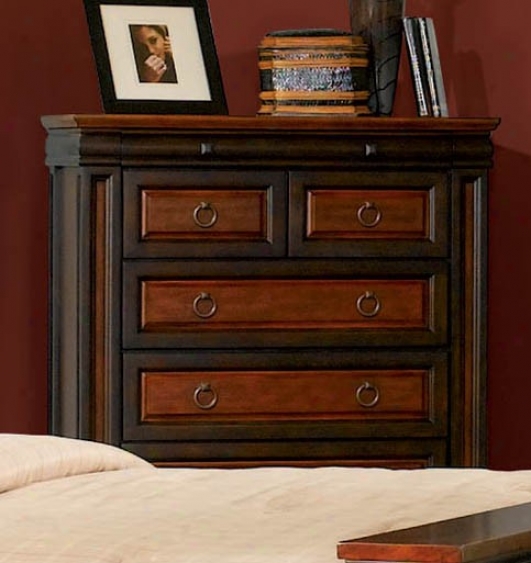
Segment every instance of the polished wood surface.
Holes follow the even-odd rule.
[[[478,561],[507,561],[514,557],[524,557],[531,560],[531,503],[527,503],[415,527],[341,542],[338,547],[338,558],[353,562],[362,561],[406,562],[415,563],[467,563]]]
[[[90,129],[100,130],[113,129],[119,130],[140,128],[161,129],[199,129],[232,130],[236,128],[241,131],[262,129],[301,131],[330,129],[339,130],[356,130],[361,132],[380,131],[421,130],[431,131],[435,128],[439,131],[481,132],[494,130],[499,125],[499,119],[495,118],[390,118],[326,116],[300,118],[280,116],[272,118],[268,116],[259,117],[235,116],[194,116],[168,115],[66,114],[43,116],[41,121],[47,130],[80,128],[85,130]]]

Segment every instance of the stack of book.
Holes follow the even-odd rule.
[[[404,33],[413,81],[418,116],[448,117],[448,110],[435,30],[432,18],[424,17],[403,17]]]

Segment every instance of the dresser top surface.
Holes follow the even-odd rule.
[[[233,130],[244,131],[280,131],[359,132],[405,132],[428,133],[459,132],[464,134],[471,133],[487,133],[497,128],[500,119],[491,117],[469,118],[402,118],[322,116],[316,117],[240,116],[153,115],[94,114],[42,115],[41,122],[47,131],[66,130],[104,131],[119,130],[202,130],[229,131]]]

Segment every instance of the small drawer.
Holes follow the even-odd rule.
[[[148,172],[150,171],[124,171],[124,257],[196,257],[244,255],[253,256],[277,256],[285,254],[285,207],[286,203],[285,174],[279,173],[218,171],[214,172],[181,171],[177,174],[170,171]]]
[[[377,173],[301,173],[290,174],[290,186],[292,197],[290,211],[290,254],[305,256],[413,256],[442,257],[448,254],[448,183],[445,174],[427,173],[381,172]]]
[[[304,345],[326,344],[326,335],[336,337],[335,345],[359,345],[363,342],[374,345],[405,344],[443,344],[446,339],[446,276],[431,269],[420,274],[409,272],[400,275],[389,270],[374,277],[362,275],[354,264],[348,264],[350,271],[336,268],[344,274],[334,276],[332,265],[315,277],[310,277],[301,264],[297,264],[306,277],[292,276],[288,272],[274,276],[272,264],[268,275],[246,275],[241,264],[235,265],[227,278],[227,269],[217,265],[198,265],[199,271],[210,266],[210,277],[194,277],[191,265],[187,267],[187,276],[162,274],[161,264],[125,264],[126,282],[124,314],[125,347],[160,347],[188,345],[197,337],[206,345],[242,346],[253,341],[260,346],[297,344]],[[233,271],[239,271],[242,277],[233,278]]]
[[[209,350],[199,356],[191,352],[155,353],[127,353],[124,357],[124,393],[126,438],[131,440],[144,439],[206,440],[214,433],[218,440],[318,439],[325,436],[339,439],[368,438],[443,437],[446,433],[448,364],[444,353],[412,353],[384,351],[380,354],[360,353],[302,351],[295,356],[288,351],[274,353],[235,353]]]

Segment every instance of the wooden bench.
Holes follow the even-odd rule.
[[[338,557],[348,562],[453,563],[468,563],[472,562],[491,563],[518,562],[531,561],[531,502],[510,507],[488,511],[463,517],[441,521],[425,525],[340,542],[337,549]]]

